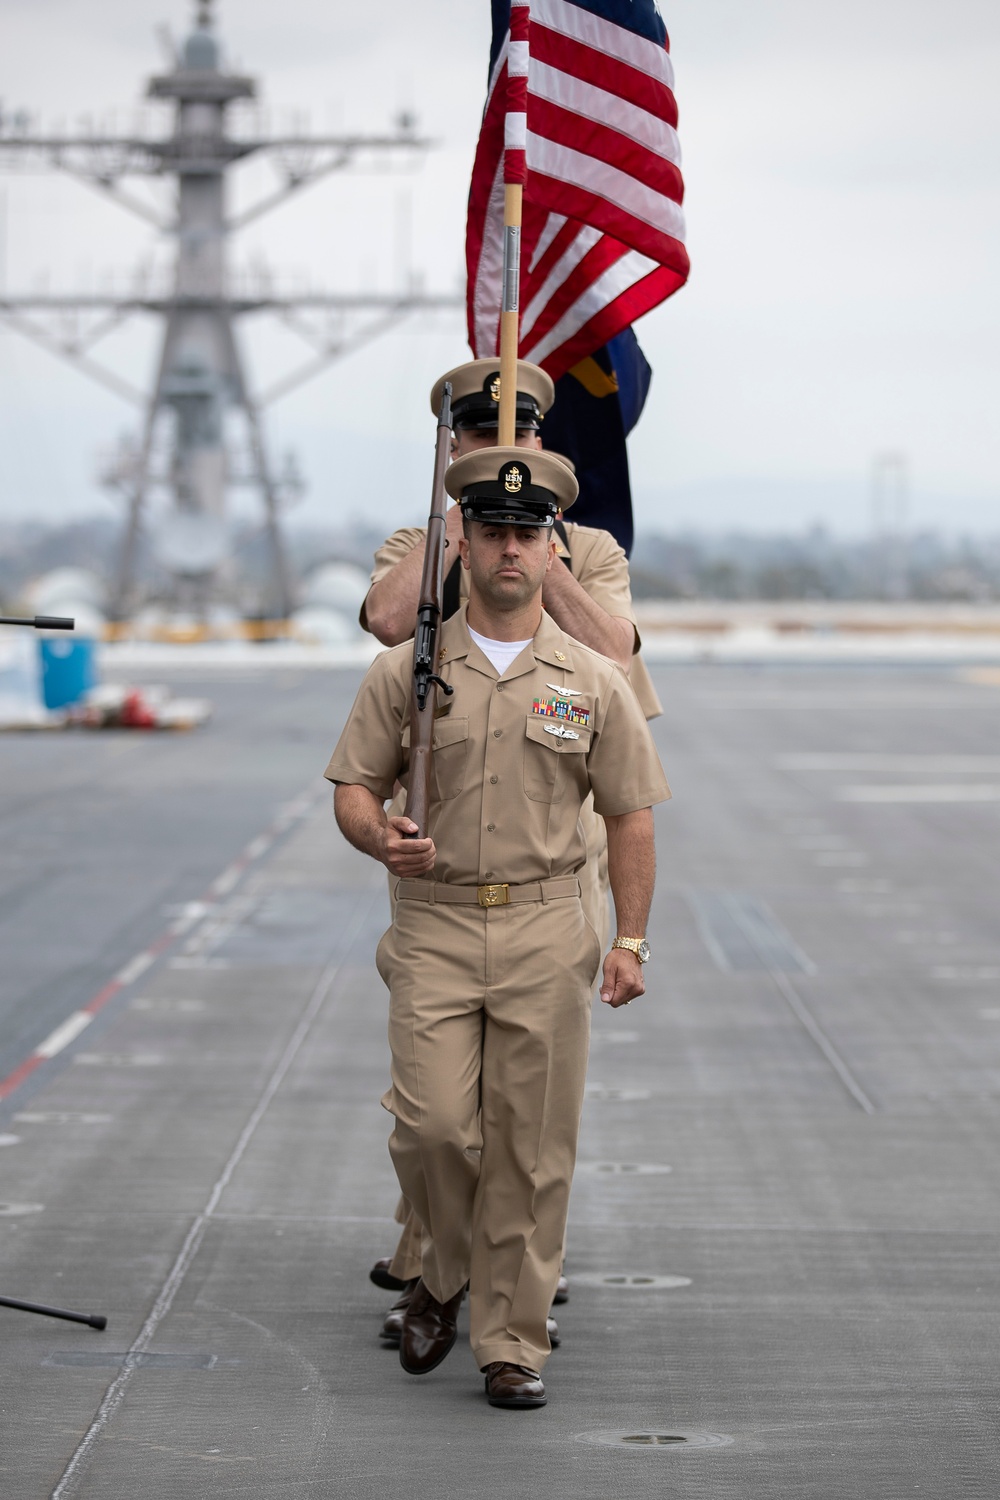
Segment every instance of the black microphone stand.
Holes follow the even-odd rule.
[[[0,1296],[0,1306],[65,1320],[81,1323],[99,1330],[105,1330],[108,1318],[102,1315],[85,1314]],[[0,624],[42,629],[56,629],[73,630],[75,625],[74,618],[50,616],[35,616],[31,618],[0,617]]]

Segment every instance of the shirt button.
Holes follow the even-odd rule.
[[[496,729],[493,731],[494,737],[500,738],[503,732],[502,729]]]
[[[493,880],[494,876],[494,872],[490,870],[484,871],[484,878],[487,882]]]
[[[491,823],[487,825],[487,831],[491,832],[495,831],[495,824]]]
[[[497,682],[497,691],[499,692],[503,691],[505,686],[503,682]]]
[[[499,779],[497,775],[493,774],[495,775],[491,775],[490,780],[491,784],[497,784]]]

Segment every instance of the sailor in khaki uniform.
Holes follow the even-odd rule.
[[[554,538],[560,566],[549,571],[542,591],[546,610],[566,632],[620,663],[627,674],[647,720],[662,714],[662,708],[639,650],[640,642],[631,597],[628,561],[622,548],[607,531],[558,518]],[[360,624],[386,645],[396,645],[412,636],[416,614],[426,533],[425,527],[408,527],[395,531],[376,553],[369,591],[360,611]],[[452,383],[453,457],[496,445],[499,401],[499,359],[472,360],[440,376],[430,394],[431,409],[437,415],[445,381]],[[371,1274],[377,1284],[403,1292],[384,1319],[381,1338],[395,1343],[412,1281],[419,1275],[420,1229],[404,1202],[395,1214],[403,1230],[394,1256],[376,1262]],[[589,798],[581,813],[589,856],[580,873],[587,916],[604,943],[608,932],[607,844],[604,824]],[[516,406],[517,446],[539,451],[544,417],[554,398],[554,382],[540,367],[519,360]],[[462,513],[456,504],[448,512],[444,618],[469,600],[469,574],[457,561]],[[557,1301],[566,1296],[564,1280]]]
[[[543,604],[554,620],[573,637],[617,661],[628,674],[647,720],[664,712],[639,651],[641,643],[632,603],[627,557],[608,531],[558,520],[555,529],[556,553],[564,566],[550,571],[543,588]],[[395,531],[375,554],[371,585],[360,612],[360,625],[386,645],[397,645],[412,636],[417,608],[426,533],[425,527],[407,527]],[[430,405],[437,417],[445,382],[451,382],[454,435],[452,453],[455,458],[496,444],[499,401],[499,358],[472,360],[442,375],[431,390]],[[526,361],[519,361],[516,406],[516,446],[541,450],[544,418],[555,397],[554,383],[544,370]],[[445,600],[445,619],[469,596],[468,572],[458,567],[457,552],[461,531],[461,511],[457,505],[448,511]]]
[[[392,1086],[383,1101],[396,1118],[389,1146],[403,1192],[425,1227],[421,1276],[403,1320],[400,1360],[411,1374],[432,1370],[450,1351],[465,1284],[470,1283],[471,1343],[492,1404],[525,1408],[546,1401],[538,1373],[550,1350],[545,1321],[557,1281],[585,1080],[591,993],[600,965],[601,947],[581,904],[578,873],[587,856],[579,812],[589,793],[608,826],[610,874],[620,933],[604,963],[601,999],[615,1008],[643,992],[644,933],[653,881],[652,805],[670,794],[639,705],[620,667],[569,637],[541,607],[543,579],[556,562],[551,530],[554,515],[576,496],[576,479],[555,457],[517,449],[490,449],[459,459],[445,477],[450,494],[461,497],[465,530],[459,549],[471,583],[469,604],[442,627],[440,672],[454,689],[435,728],[434,782],[427,840],[406,838],[416,828],[404,817],[385,818],[384,805],[398,780],[406,785],[411,649],[405,644],[375,660],[325,774],[336,783],[336,814],[345,836],[400,876],[392,925],[379,944],[376,964],[389,989]]]

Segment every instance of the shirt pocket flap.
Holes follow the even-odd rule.
[[[591,732],[589,727],[569,723],[562,720],[535,715],[527,715],[526,737],[549,750],[564,754],[585,753],[590,750]]]
[[[456,744],[469,739],[469,720],[467,716],[454,716],[449,715],[434,721],[433,748],[437,749]],[[410,726],[408,722],[401,730],[401,743],[404,748],[410,748]]]

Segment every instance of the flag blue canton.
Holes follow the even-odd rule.
[[[626,29],[660,45],[665,45],[667,38],[666,28],[654,0],[566,0],[567,3]],[[492,76],[510,25],[510,0],[491,0],[492,14],[492,37],[488,76]]]
[[[510,19],[510,0],[492,0],[492,34],[488,78],[492,78],[494,70],[509,29]]]
[[[624,28],[661,45],[665,45],[667,36],[666,27],[653,0],[567,0],[567,3]],[[509,15],[509,0],[505,0],[504,7]],[[494,0],[494,17],[498,3]]]

